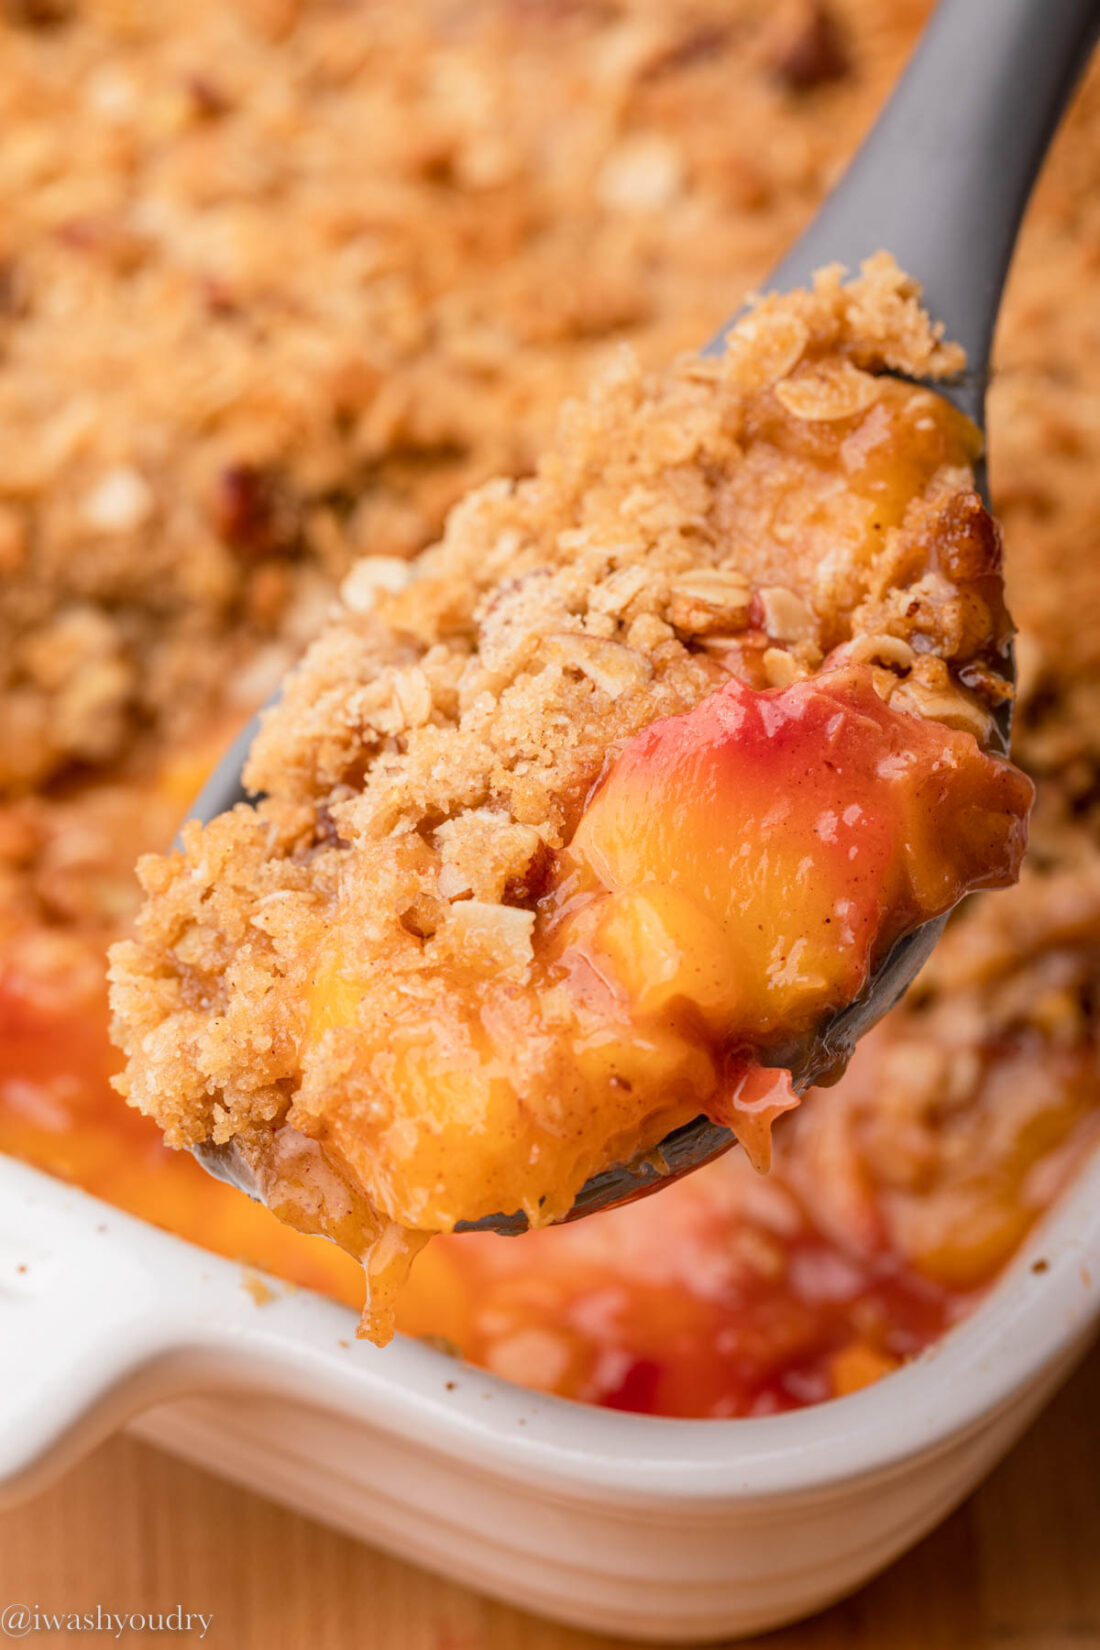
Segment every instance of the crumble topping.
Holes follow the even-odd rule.
[[[333,5],[320,0],[196,0],[184,10],[100,0],[11,0],[0,9],[0,363],[0,792],[27,790],[78,764],[98,766],[198,734],[223,700],[247,710],[266,697],[324,619],[333,589],[359,554],[411,555],[435,539],[449,505],[486,476],[526,471],[548,436],[554,411],[623,335],[658,361],[706,336],[807,214],[831,167],[837,134],[815,132],[812,89],[843,69],[813,6],[799,0],[779,20],[763,5],[527,4],[522,0]],[[843,76],[843,144],[853,145],[908,43],[901,27],[863,42],[858,72]],[[797,133],[764,155],[755,132],[789,113]]]
[[[184,854],[140,865],[147,900],[136,940],[114,951],[115,1028],[129,1059],[124,1091],[178,1145],[231,1144],[270,1178],[269,1137],[284,1129],[319,1141],[373,1208],[403,1227],[435,1229],[515,1206],[514,1184],[482,1163],[475,1207],[395,1166],[421,1094],[444,1149],[447,1109],[475,1106],[482,1152],[515,1153],[517,1127],[481,1044],[509,1048],[517,1094],[561,1094],[558,1130],[569,1140],[575,1076],[559,1046],[577,1009],[548,979],[528,993],[538,901],[560,884],[549,877],[610,754],[658,719],[684,715],[734,676],[752,690],[791,689],[820,670],[864,672],[886,702],[988,744],[994,711],[1010,690],[1002,674],[1009,629],[1000,591],[1000,536],[973,489],[977,432],[933,391],[887,375],[946,375],[964,363],[920,309],[919,289],[882,254],[850,282],[826,269],[810,291],[756,302],[716,360],[689,356],[662,375],[646,375],[626,356],[563,415],[557,443],[525,481],[492,481],[453,510],[441,541],[407,568],[369,558],[347,576],[343,610],[307,654],[256,738],[245,780],[264,800],[184,832]],[[531,1219],[561,1216],[583,1179],[694,1116],[708,1080],[677,1046],[664,1049],[666,1098],[630,1120],[642,1100],[619,1097],[601,1128],[568,1148],[569,1168],[522,1203]],[[478,980],[494,983],[471,1020],[454,1014],[456,982],[478,996]],[[458,1174],[448,1159],[432,1171],[443,1188]],[[400,1088],[399,1123],[385,1096]],[[1027,804],[1002,793],[1008,814]]]

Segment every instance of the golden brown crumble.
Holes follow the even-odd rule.
[[[126,753],[136,734],[188,737],[224,695],[244,709],[266,696],[322,619],[336,581],[364,551],[406,557],[436,537],[445,511],[473,482],[531,464],[564,394],[580,387],[616,337],[633,335],[656,360],[707,335],[763,265],[752,242],[790,235],[821,185],[829,155],[807,121],[766,160],[745,160],[728,122],[731,66],[742,80],[741,131],[801,98],[771,68],[813,24],[797,5],[777,32],[765,7],[615,6],[487,0],[469,7],[248,0],[138,6],[107,0],[17,0],[0,12],[0,514],[0,791],[30,787],[73,763],[104,764]],[[848,117],[852,142],[877,93],[860,80]],[[892,70],[904,37],[867,43],[881,76]]]
[[[476,1211],[452,1197],[381,1187],[364,1166],[379,1128],[397,1129],[384,1095],[410,1062],[433,1061],[440,1097],[485,1033],[452,1022],[453,970],[487,981],[480,1022],[508,1017],[520,1094],[557,1090],[562,1115],[551,1131],[569,1139],[570,1073],[546,1053],[574,1011],[547,988],[535,1006],[488,983],[528,980],[540,866],[567,843],[608,754],[656,719],[688,711],[733,675],[753,688],[782,687],[853,661],[871,669],[882,696],[986,740],[1006,685],[999,674],[1008,627],[1000,595],[1000,537],[972,488],[977,432],[931,391],[886,375],[940,376],[964,365],[920,308],[918,289],[882,254],[849,283],[828,269],[808,292],[763,299],[735,326],[720,359],[689,358],[649,378],[626,356],[564,414],[557,443],[528,480],[491,482],[452,511],[442,541],[408,566],[380,557],[360,562],[345,579],[345,603],[265,718],[246,771],[262,802],[185,831],[183,855],[141,863],[147,897],[137,940],[116,948],[112,971],[117,1035],[129,1058],[124,1092],[179,1145],[240,1140],[246,1152],[282,1123],[321,1142],[392,1221],[425,1229],[514,1207],[485,1168]],[[605,1139],[579,1141],[570,1170],[523,1207],[561,1214],[586,1174],[616,1159]],[[372,1026],[397,1074],[383,1079],[342,1023],[349,992],[359,1024]],[[400,1054],[411,1016],[438,1027],[439,1049]],[[486,1099],[504,1148],[514,1127],[487,1077]],[[324,934],[338,924],[337,960],[323,960]],[[679,1103],[670,1064],[666,1108]],[[618,1107],[613,1139],[629,1141]]]
[[[243,711],[265,698],[321,622],[339,577],[364,552],[406,557],[437,537],[445,511],[473,482],[530,468],[559,407],[625,335],[653,362],[706,338],[802,223],[843,149],[851,149],[908,46],[911,20],[872,19],[842,76],[814,84],[822,6],[798,0],[777,17],[763,0],[529,4],[524,0],[335,5],[322,0],[200,0],[184,9],[93,0],[28,0],[0,11],[0,467],[0,792],[35,785],[70,766],[114,762],[142,735],[188,738],[225,697]]]

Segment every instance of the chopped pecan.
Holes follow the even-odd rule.
[[[822,0],[799,0],[780,17],[768,54],[769,66],[774,77],[786,90],[796,93],[808,91],[824,84],[846,78],[851,73],[851,59],[844,33],[831,7]]]
[[[315,811],[315,817],[313,839],[313,846],[319,848],[347,849],[351,844],[340,836],[338,824],[328,805],[320,802]]]
[[[545,841],[541,840],[521,873],[509,878],[503,890],[502,902],[507,905],[527,905],[541,897],[548,885],[553,864],[553,854]]]
[[[247,560],[287,554],[297,549],[300,538],[300,522],[298,509],[285,484],[272,469],[242,462],[229,466],[219,476],[212,503],[213,525],[219,537],[233,550]]]
[[[969,583],[998,575],[1003,559],[1002,535],[997,523],[985,508],[977,491],[967,490],[953,494],[936,519],[936,549],[941,570],[958,583]]]
[[[16,26],[31,28],[44,28],[55,27],[68,21],[73,15],[75,8],[73,0],[0,0],[0,18]]]
[[[231,106],[228,99],[215,82],[203,73],[194,73],[187,77],[186,88],[195,116],[202,120],[214,120],[226,114]]]
[[[427,940],[433,936],[444,918],[447,908],[444,902],[427,894],[421,894],[399,914],[399,921],[405,930],[418,939]]]

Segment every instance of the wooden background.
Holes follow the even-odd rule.
[[[215,1616],[204,1643],[213,1650],[558,1650],[620,1650],[619,1642],[562,1629],[488,1601],[374,1552],[135,1442],[114,1439],[38,1501],[0,1516],[0,1606],[16,1601],[47,1610],[169,1610],[174,1604]],[[811,1621],[745,1645],[790,1650],[1100,1650],[1100,1347],[1000,1469],[950,1521],[859,1595]],[[106,1635],[30,1635],[25,1644],[109,1644]],[[195,1635],[156,1635],[159,1645],[196,1646]]]

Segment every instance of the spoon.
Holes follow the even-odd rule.
[[[1038,169],[1100,27],[1100,0],[941,0],[899,85],[834,191],[766,284],[777,293],[808,285],[816,268],[838,261],[851,269],[882,248],[922,284],[928,310],[965,349],[969,367],[954,384],[932,386],[984,430],[984,407],[993,332],[1015,239]],[[796,1064],[795,1087],[801,1092],[839,1067],[858,1039],[894,1005],[927,959],[944,928],[942,917],[919,926],[896,943],[861,996],[829,1018]],[[656,1151],[593,1175],[581,1188],[566,1221],[630,1202],[721,1156],[734,1142],[730,1131],[701,1117],[671,1133]],[[241,732],[197,798],[191,815],[204,823],[247,797],[240,775],[259,723],[256,718]],[[210,1172],[258,1198],[251,1172],[234,1148],[205,1142],[193,1151]],[[456,1228],[515,1234],[527,1229],[525,1214],[497,1214]],[[1000,714],[993,742],[1007,752],[1011,701]],[[721,353],[731,321],[707,344],[704,354]],[[976,480],[984,498],[987,492],[984,463]]]

